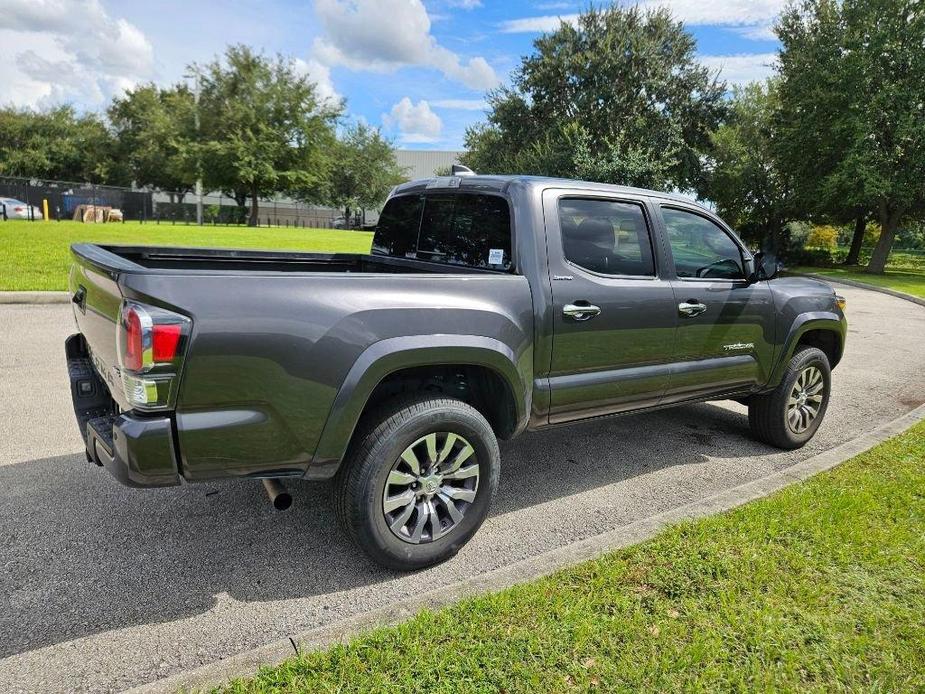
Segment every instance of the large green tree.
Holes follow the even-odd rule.
[[[696,60],[696,40],[664,9],[648,11],[615,6],[583,12],[574,25],[566,23],[535,41],[533,54],[524,58],[512,77],[512,84],[490,93],[488,121],[467,130],[465,164],[480,172],[539,174],[588,178],[599,181],[655,187],[702,188],[702,155],[711,148],[710,135],[723,117],[725,85]]]
[[[11,108],[0,109],[0,175],[34,178],[97,183],[124,183],[125,174],[114,154],[114,140],[102,119],[94,114],[78,115],[71,106],[61,106],[53,109],[39,111]]]
[[[403,172],[397,163],[392,145],[378,130],[361,123],[347,126],[334,151],[334,166],[332,167],[327,198],[331,204],[344,210],[345,219],[349,219],[352,210],[373,208],[383,201],[392,187],[404,179]]]
[[[151,84],[138,87],[115,99],[107,111],[118,141],[118,156],[126,165],[136,185],[148,186],[178,194],[179,200],[194,187],[197,176],[195,109],[193,95],[187,87],[180,85],[164,89]]]
[[[901,221],[921,218],[925,212],[925,68],[925,7],[916,0],[805,0],[784,12],[777,29],[782,45],[780,60],[780,158],[792,175],[798,195],[810,207],[836,216],[856,217],[855,249],[860,250],[864,217],[869,210],[879,219],[881,231],[867,271],[882,274]]]
[[[782,250],[783,240],[781,234],[792,213],[791,191],[788,178],[778,165],[774,150],[776,137],[774,118],[777,108],[777,88],[774,79],[764,83],[753,83],[733,90],[729,116],[713,135],[713,152],[708,161],[708,184],[706,196],[716,204],[720,214],[737,229],[746,240],[757,243],[763,243],[776,252]]]
[[[237,44],[227,49],[223,60],[216,60],[200,69],[201,89],[200,109],[202,134],[199,148],[206,187],[237,192],[247,191],[251,201],[249,225],[257,225],[260,198],[282,193],[297,194],[304,199],[324,196],[331,163],[330,155],[335,139],[334,124],[341,111],[341,105],[319,100],[313,81],[296,70],[292,61],[282,57],[270,58]]]

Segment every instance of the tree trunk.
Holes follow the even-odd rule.
[[[251,202],[250,213],[247,226],[254,227],[258,226],[259,205],[258,202],[258,193],[257,186],[253,185],[251,189]]]
[[[862,211],[857,214],[855,221],[855,226],[849,252],[845,260],[845,265],[857,265],[859,262],[859,257],[863,241],[866,228],[866,221],[867,217],[866,213]]]
[[[872,254],[871,259],[866,271],[873,274],[883,274],[892,248],[901,215],[901,210],[892,210],[884,206],[881,210],[881,232]]]

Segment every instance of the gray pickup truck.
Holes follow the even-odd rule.
[[[807,279],[779,277],[709,210],[683,198],[645,190],[558,179],[461,175],[412,182],[396,187],[385,205],[368,255],[75,245],[69,279],[78,331],[65,342],[73,400],[88,457],[129,486],[150,487],[235,477],[261,479],[280,508],[286,504],[285,479],[334,480],[334,507],[350,537],[378,562],[400,570],[423,567],[452,557],[486,519],[499,480],[499,439],[581,420],[706,400],[735,399],[747,405],[752,436],[777,448],[799,448],[815,434],[828,406],[831,370],[842,357],[846,332],[843,301],[828,285]]]

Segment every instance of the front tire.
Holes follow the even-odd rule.
[[[761,441],[786,450],[790,450],[802,447],[814,436],[826,413],[831,391],[831,369],[826,354],[817,348],[802,346],[794,353],[779,385],[768,394],[752,396],[749,401],[749,423],[753,436]]]
[[[437,564],[454,556],[476,532],[488,514],[500,473],[500,454],[496,438],[489,423],[476,409],[459,400],[437,396],[419,396],[394,401],[363,421],[335,481],[335,508],[346,531],[353,541],[376,562],[392,569],[413,570]]]

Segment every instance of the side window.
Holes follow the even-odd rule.
[[[696,278],[745,279],[741,249],[722,228],[706,218],[693,213],[677,209],[663,208],[662,212],[665,223],[678,277]]]
[[[651,276],[655,274],[653,253],[649,233],[641,207],[637,204],[595,199],[562,198],[559,203],[559,215],[563,246],[566,258],[572,263],[590,271],[608,275]]]

